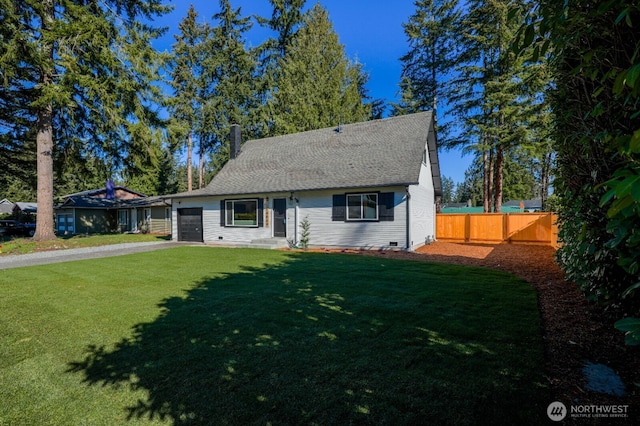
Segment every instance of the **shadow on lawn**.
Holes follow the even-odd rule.
[[[495,368],[498,357],[493,348],[477,343],[465,343],[447,336],[446,328],[430,323],[428,301],[416,300],[410,289],[395,287],[399,270],[375,270],[378,281],[389,273],[390,286],[367,289],[365,270],[348,275],[351,259],[338,260],[331,255],[315,254],[293,255],[287,263],[262,269],[246,268],[243,272],[204,280],[189,291],[185,297],[172,297],[160,303],[161,313],[155,321],[136,325],[131,338],[122,340],[113,347],[88,347],[86,359],[70,364],[69,372],[83,373],[85,382],[91,385],[106,385],[146,391],[148,398],[128,408],[128,419],[159,418],[178,424],[317,423],[323,424],[382,423],[408,424],[430,420],[439,423],[472,422],[473,416],[511,422],[517,417],[530,415],[512,400],[513,383],[506,381],[508,374]],[[477,369],[478,360],[486,371],[474,371],[466,377],[464,368]],[[340,268],[344,268],[344,280],[326,279],[340,274]],[[488,380],[483,384],[473,384],[474,379],[483,376]],[[374,266],[381,260],[362,259]],[[473,358],[474,364],[464,367]]]

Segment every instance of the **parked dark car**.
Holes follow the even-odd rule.
[[[28,236],[30,237],[34,235],[35,231],[35,224],[24,224],[18,221],[14,220],[0,220],[0,236],[20,236],[18,237]]]

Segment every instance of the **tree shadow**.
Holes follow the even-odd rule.
[[[131,335],[112,346],[89,346],[85,359],[70,363],[68,373],[83,374],[85,384],[145,391],[147,397],[127,408],[127,419],[159,419],[179,424],[245,424],[266,423],[375,424],[390,422],[409,424],[429,418],[450,421],[460,415],[455,403],[434,414],[430,400],[437,399],[439,405],[459,398],[459,385],[450,385],[458,379],[436,364],[463,363],[472,356],[489,360],[487,374],[496,374],[495,389],[489,389],[469,403],[476,414],[485,410],[482,401],[505,384],[491,366],[498,355],[492,348],[459,340],[449,335],[446,326],[416,326],[425,323],[423,302],[412,300],[406,289],[386,288],[366,289],[367,265],[378,265],[380,261],[372,258],[362,259],[363,269],[354,271],[352,257],[310,253],[291,253],[284,264],[262,268],[244,267],[242,272],[204,279],[188,291],[184,297],[171,297],[159,303],[160,315],[153,321],[136,325]],[[375,272],[397,278],[398,270]],[[509,394],[508,384],[499,394]]]

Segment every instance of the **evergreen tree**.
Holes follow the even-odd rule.
[[[393,115],[397,115],[427,110],[436,110],[439,96],[444,93],[444,75],[452,72],[455,64],[457,45],[455,41],[455,32],[456,24],[460,18],[460,12],[458,8],[458,0],[415,0],[415,12],[403,26],[409,41],[409,52],[401,58],[403,66],[400,86],[401,92],[401,102],[393,107]]]
[[[402,76],[401,80],[399,84],[400,90],[398,94],[400,95],[400,101],[396,103],[391,103],[391,114],[394,116],[405,115],[421,111],[421,105],[425,102],[418,98],[414,91],[413,85],[408,76]]]
[[[149,101],[160,92],[151,82],[158,75],[152,66],[157,58],[149,42],[161,32],[139,22],[137,18],[150,18],[168,11],[159,0],[106,0],[99,2],[82,3],[51,0],[34,1],[18,0],[10,3],[2,2],[3,23],[0,44],[0,61],[3,107],[13,98],[21,101],[11,106],[13,114],[7,118],[8,134],[22,145],[26,137],[36,138],[38,221],[34,240],[55,239],[53,218],[54,176],[54,156],[62,135],[73,134],[100,155],[118,161],[131,145],[147,143],[144,139],[135,136],[141,129],[161,125]]]
[[[229,0],[220,0],[220,12],[212,17],[218,23],[212,27],[212,37],[208,39],[204,46],[205,57],[203,78],[205,90],[204,95],[202,137],[207,140],[207,145],[210,149],[211,167],[214,174],[229,160],[229,130],[232,124],[241,125],[244,139],[253,139],[262,132],[260,123],[255,118],[259,102],[258,91],[255,78],[257,72],[255,56],[246,49],[244,35],[252,26],[250,18],[241,16],[241,9],[232,7]]]
[[[365,79],[360,66],[348,60],[329,19],[328,12],[317,3],[313,8],[304,14],[302,26],[298,30],[289,47],[287,54],[281,62],[272,96],[268,101],[272,120],[272,134],[277,135],[297,132],[367,120],[371,114],[371,106],[364,105],[361,90]]]
[[[479,163],[475,162],[470,165],[465,172],[465,178],[463,182],[457,186],[455,198],[460,202],[466,202],[471,201],[471,206],[477,206],[482,202],[483,196],[483,187],[482,170]]]
[[[275,64],[287,55],[289,47],[296,34],[297,30],[303,21],[303,14],[302,10],[307,0],[269,0],[272,6],[273,10],[271,18],[258,17],[257,20],[260,25],[269,29],[276,33],[276,38],[271,38],[265,41],[259,50],[263,57],[263,62],[269,64]]]
[[[456,197],[455,190],[455,183],[452,178],[442,175],[442,194],[441,203],[445,204],[455,202]]]
[[[173,153],[164,143],[163,133],[157,129],[149,137],[151,142],[143,152],[130,152],[129,155],[131,157],[128,165],[122,172],[122,177],[127,187],[150,196],[159,195],[174,192],[170,190],[176,187],[176,179],[172,172],[175,170],[175,162]]]
[[[483,187],[483,202],[485,212],[501,210],[504,188],[505,160],[516,147],[532,147],[536,138],[535,116],[540,102],[540,91],[545,84],[541,80],[532,85],[531,70],[535,70],[534,64],[526,64],[523,56],[516,56],[511,49],[525,14],[531,6],[524,1],[512,0],[474,0],[469,2],[469,10],[460,23],[461,42],[464,47],[461,53],[454,88],[453,102],[457,105],[455,109],[463,124],[463,131],[458,138],[449,141],[449,146],[466,145],[477,152],[482,161]]]
[[[204,126],[203,117],[204,91],[203,82],[205,54],[204,44],[211,32],[208,24],[198,23],[198,15],[194,8],[191,4],[186,16],[179,24],[180,34],[175,36],[176,43],[172,47],[172,51],[168,65],[170,69],[171,79],[170,84],[173,91],[173,96],[167,100],[171,116],[172,137],[182,142],[174,142],[173,146],[186,146],[187,152],[187,191],[191,191],[193,187],[192,165],[194,136],[200,141],[200,158],[204,159],[205,148],[201,131]],[[199,177],[204,173],[200,170]],[[201,169],[205,167],[202,162]],[[201,178],[200,187],[203,183]]]

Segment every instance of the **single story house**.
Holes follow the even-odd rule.
[[[73,233],[78,234],[106,233],[119,232],[146,232],[169,235],[171,231],[171,205],[162,197],[150,197],[122,186],[112,186],[108,184],[105,188],[96,189],[63,196],[63,202],[55,207],[56,217],[56,232],[63,234]]]
[[[0,215],[6,214],[10,214],[13,212],[14,204],[12,202],[5,198],[5,199],[0,200]]]
[[[26,223],[32,223],[36,221],[37,209],[37,202],[15,202],[14,205],[12,215],[13,218]]]
[[[174,240],[213,243],[248,244],[270,241],[298,244],[300,240],[300,224],[304,219],[309,225],[309,247],[386,249],[397,248],[412,250],[435,238],[436,203],[441,195],[441,183],[433,116],[430,111],[414,114],[250,141],[241,145],[241,132],[239,126],[232,126],[230,140],[230,160],[204,189],[166,196],[172,199],[172,234]]]
[[[17,202],[14,204],[13,211],[14,215],[27,214],[37,214],[37,203],[35,202]]]

